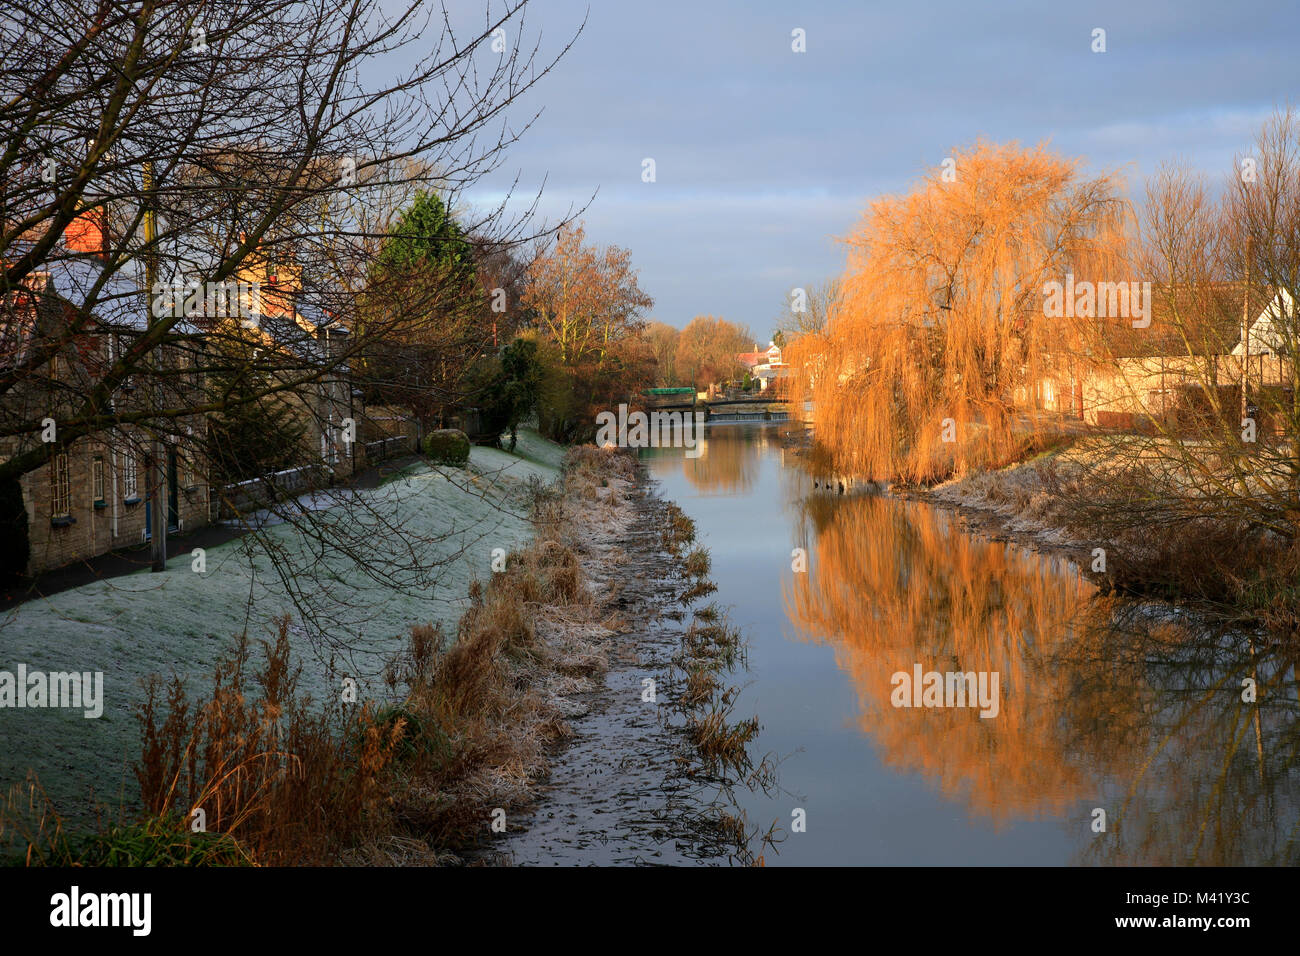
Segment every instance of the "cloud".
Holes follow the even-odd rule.
[[[519,108],[546,110],[496,175],[470,197],[486,197],[519,172],[530,189],[547,177],[546,215],[556,216],[601,190],[585,217],[590,239],[630,247],[660,319],[680,325],[697,313],[714,313],[762,327],[775,315],[790,284],[823,279],[842,268],[843,252],[831,238],[852,228],[870,196],[900,191],[958,146],[978,138],[1044,142],[1067,154],[1084,156],[1093,168],[1125,168],[1138,192],[1141,178],[1163,160],[1183,158],[1212,175],[1225,175],[1274,106],[1293,94],[1294,52],[1300,9],[1262,2],[1105,2],[1081,10],[1026,2],[989,6],[959,1],[888,6],[847,4],[792,7],[778,2],[702,4],[664,0],[654,5],[593,5],[587,29],[572,51]],[[553,0],[539,13],[547,47],[583,18],[587,1]],[[790,52],[790,29],[805,28],[808,53]],[[1090,52],[1092,28],[1107,29],[1107,53]],[[641,159],[656,159],[658,182],[641,183]]]

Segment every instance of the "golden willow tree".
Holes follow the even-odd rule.
[[[880,480],[926,481],[1005,457],[1040,427],[1033,386],[1043,363],[1086,354],[1088,323],[1046,315],[1044,285],[1121,274],[1129,209],[1114,175],[1084,176],[1080,160],[1064,158],[1044,149],[978,142],[919,182],[909,194],[872,201],[856,230],[846,238],[850,257],[824,330],[800,336],[789,350],[797,386],[815,402],[816,433],[833,471]]]

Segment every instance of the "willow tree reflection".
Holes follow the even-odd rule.
[[[1211,863],[1278,862],[1294,860],[1295,801],[1289,785],[1295,762],[1297,704],[1295,662],[1236,635],[1215,635],[1184,626],[1168,613],[1100,597],[1074,567],[1013,545],[971,536],[954,527],[955,518],[926,506],[882,497],[812,497],[803,502],[804,524],[797,537],[813,541],[810,568],[786,587],[787,614],[803,637],[834,646],[838,665],[852,678],[859,696],[858,726],[873,739],[887,765],[929,778],[945,796],[999,827],[1018,820],[1055,817],[1076,837],[1078,863]],[[977,708],[895,708],[890,677],[917,664],[926,670],[1000,673],[999,716],[981,719]],[[1243,703],[1241,679],[1252,675],[1258,685],[1259,703]],[[1107,833],[1091,832],[1094,807],[1107,810]]]

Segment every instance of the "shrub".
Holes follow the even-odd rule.
[[[188,820],[168,813],[159,817],[112,827],[87,839],[74,859],[58,861],[61,865],[97,867],[186,866],[251,866],[253,861],[234,838],[224,833],[192,832]]]
[[[321,865],[336,859],[340,851],[383,829],[382,811],[392,786],[391,764],[418,747],[424,726],[408,730],[403,714],[386,714],[378,722],[369,703],[350,715],[338,707],[321,712],[297,687],[299,669],[290,663],[289,621],[280,617],[272,640],[262,642],[265,663],[255,669],[247,638],[242,634],[235,649],[216,663],[209,696],[192,699],[178,677],[166,685],[156,677],[146,681],[146,695],[137,715],[142,731],[141,759],[134,766],[147,822],[109,835],[97,852],[117,860],[133,859],[227,861],[234,852],[229,844],[195,844],[166,820],[190,821],[196,808],[204,809],[206,832],[231,836],[246,857],[263,865]]]
[[[427,457],[435,464],[462,467],[468,462],[470,451],[470,441],[463,431],[456,429],[439,429],[431,432],[425,437],[424,450]]]

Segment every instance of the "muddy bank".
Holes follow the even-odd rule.
[[[1090,571],[1092,551],[1099,543],[1072,532],[1059,512],[1059,504],[1042,485],[1031,466],[1023,465],[1001,471],[981,472],[926,488],[891,488],[890,493],[901,498],[924,501],[944,508],[957,516],[965,529],[989,538],[1022,545],[1042,553],[1067,559],[1077,564],[1082,572],[1096,583],[1102,583],[1105,578]]]
[[[616,532],[609,536],[592,537],[582,558],[583,571],[617,624],[599,642],[609,666],[589,690],[571,696],[570,735],[554,755],[548,780],[539,788],[539,804],[496,847],[504,861],[524,865],[675,863],[688,862],[654,822],[662,803],[662,788],[673,772],[675,735],[659,718],[657,702],[644,701],[647,678],[661,685],[684,630],[676,596],[682,591],[668,555],[662,547],[662,506],[644,480],[624,491]]]
[[[723,720],[722,734],[701,733],[703,711],[727,713],[725,677],[738,660],[739,636],[725,627],[715,607],[690,608],[714,589],[707,580],[708,556],[698,549],[687,553],[694,537],[693,524],[674,505],[661,499],[652,480],[640,469],[632,482],[611,482],[610,509],[601,522],[576,521],[574,531],[587,584],[605,616],[606,632],[588,636],[606,664],[598,674],[589,675],[584,688],[566,695],[567,735],[551,750],[549,774],[536,788],[537,800],[525,814],[512,818],[506,833],[494,839],[487,861],[517,865],[690,865],[705,862],[754,862],[747,845],[752,834],[720,793],[737,776],[759,774],[745,748],[758,722]],[[720,743],[737,759],[732,768],[701,756],[701,749]]]

